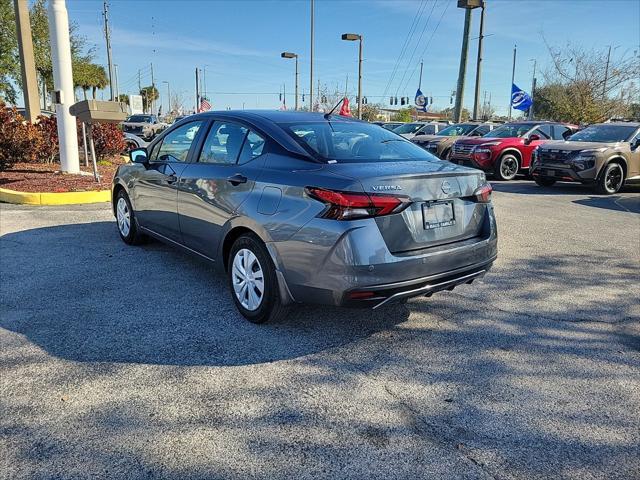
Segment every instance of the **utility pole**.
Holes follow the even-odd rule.
[[[16,29],[21,68],[23,97],[25,102],[27,120],[33,124],[40,114],[39,98],[37,81],[29,16],[29,12],[27,0],[14,0],[16,25]]]
[[[195,70],[195,106],[194,113],[198,113],[199,111],[200,102],[199,81],[199,72],[197,67]]]
[[[150,65],[151,73],[151,84],[152,82],[151,89],[151,96],[150,94],[151,100],[151,109],[150,114],[154,114],[155,101],[153,97],[154,97],[155,93],[155,88],[154,77],[153,64],[151,61]]]
[[[140,93],[141,89],[141,71],[139,68],[138,73],[138,94]]]
[[[118,65],[114,63],[114,69],[115,89],[115,100],[119,102],[119,98],[120,94],[119,91],[118,72]]]
[[[512,117],[512,90],[515,79],[516,58],[517,54],[517,45],[514,45],[513,55],[512,76],[511,81],[511,85],[509,89],[510,93],[509,104],[509,109],[508,120],[510,121]]]
[[[462,44],[459,71],[454,112],[454,121],[459,123],[461,121],[463,104],[464,88],[468,53],[470,29],[473,9],[481,6],[483,0],[458,0],[457,7],[465,9],[465,19]]]
[[[359,55],[358,78],[358,119],[362,119],[362,69],[363,47],[363,36],[359,34]]]
[[[486,5],[483,0],[481,7],[481,16],[480,20],[478,44],[477,61],[476,70],[475,89],[474,102],[473,119],[477,119],[480,112],[480,90],[483,55],[484,22]]]
[[[76,119],[70,114],[69,107],[75,102],[73,84],[71,52],[68,15],[64,0],[50,0],[48,7],[48,17],[54,86],[54,100],[56,112],[60,154],[61,170],[67,173],[79,173],[79,158]]]
[[[423,60],[421,60],[420,65],[419,83],[418,90],[421,90],[421,85],[423,70]]]
[[[313,111],[313,73],[314,51],[314,0],[310,0],[310,63],[310,83],[309,100],[310,110],[308,111]]]
[[[103,5],[104,29],[106,44],[108,67],[109,82],[110,92],[110,100],[113,101],[115,100],[114,78],[114,72],[113,68],[111,47],[110,38],[110,33],[108,21],[108,4],[107,0],[104,0]]]

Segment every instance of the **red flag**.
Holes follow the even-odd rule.
[[[342,105],[339,112],[339,115],[344,116],[352,116],[349,105],[349,101],[347,97],[344,97]]]

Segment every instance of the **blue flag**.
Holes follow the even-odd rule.
[[[425,97],[421,91],[419,87],[416,93],[415,100],[416,110],[420,110],[425,111],[427,110],[427,102]]]
[[[523,90],[518,87],[514,84],[512,84],[511,104],[513,108],[518,110],[525,111],[529,109],[532,106],[533,102],[529,94],[528,94]]]

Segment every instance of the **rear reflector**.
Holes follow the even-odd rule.
[[[347,220],[380,216],[397,213],[403,210],[411,203],[407,197],[391,195],[361,193],[336,191],[313,187],[307,187],[306,192],[313,198],[326,204],[327,208],[320,216],[323,218],[327,218],[339,220]]]
[[[348,296],[352,299],[363,299],[370,298],[374,296],[374,292],[368,291],[361,291],[359,292],[351,292]]]
[[[487,183],[480,187],[475,191],[473,195],[476,202],[481,203],[490,203],[491,199],[492,189],[491,184]]]

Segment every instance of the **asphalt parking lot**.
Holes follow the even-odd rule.
[[[483,282],[373,312],[302,306],[281,323],[258,326],[245,322],[233,308],[224,278],[207,265],[158,243],[129,248],[120,241],[108,206],[26,207],[0,204],[0,478],[77,478],[292,478],[595,479],[640,478],[640,188],[609,197],[599,197],[580,185],[560,185],[545,190],[525,181],[493,184],[500,239],[499,260]]]

